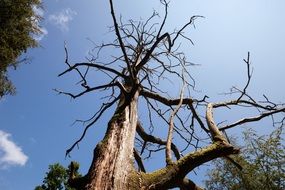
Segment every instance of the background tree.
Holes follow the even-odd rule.
[[[285,149],[282,132],[284,136],[283,128],[278,128],[268,136],[264,136],[258,137],[255,131],[249,130],[244,133],[244,138],[245,146],[243,147],[240,155],[236,155],[232,157],[235,161],[241,165],[242,170],[239,169],[234,165],[228,161],[223,159],[218,159],[214,161],[214,167],[208,174],[208,178],[205,182],[207,189],[212,190],[226,189],[229,190],[252,190],[257,189],[280,190],[285,188]]]
[[[75,190],[69,186],[68,181],[69,177],[69,173],[71,173],[71,169],[76,178],[81,176],[78,171],[79,167],[79,165],[77,162],[73,162],[66,168],[58,163],[57,163],[50,165],[49,166],[48,172],[46,172],[46,176],[44,177],[43,184],[40,186],[38,186],[34,189],[37,190]]]
[[[39,24],[40,16],[35,13],[35,8],[41,6],[41,0],[1,0],[0,3],[0,61],[0,98],[8,94],[15,94],[15,88],[12,83],[9,79],[7,74],[7,70],[11,67],[15,69],[19,63],[27,61],[27,58],[19,59],[19,56],[29,48],[37,46],[37,41],[33,37],[33,35],[41,34],[41,31],[38,24]]]
[[[193,25],[195,20],[201,16],[193,16],[182,26],[172,32],[166,32],[166,28],[169,3],[164,0],[160,1],[164,7],[164,15],[160,22],[158,13],[154,11],[152,15],[144,21],[132,21],[124,22],[122,17],[117,20],[112,0],[109,0],[111,15],[114,24],[109,29],[115,33],[115,39],[110,42],[95,45],[93,52],[87,60],[82,62],[70,63],[67,47],[65,47],[67,69],[58,75],[61,76],[73,72],[79,75],[79,83],[81,88],[76,94],[60,90],[55,90],[60,94],[64,94],[76,99],[92,92],[104,92],[103,102],[99,110],[89,119],[82,122],[85,127],[79,139],[66,151],[66,155],[70,155],[71,151],[82,141],[90,127],[94,125],[110,108],[114,113],[109,122],[104,138],[95,148],[92,162],[88,172],[84,177],[75,178],[71,171],[70,185],[75,188],[88,190],[103,189],[169,189],[177,187],[181,189],[202,189],[193,182],[186,175],[199,166],[218,157],[225,157],[234,162],[228,155],[239,153],[239,149],[230,143],[225,136],[226,130],[246,123],[258,121],[268,116],[278,115],[283,119],[285,109],[283,104],[275,104],[266,97],[261,101],[256,100],[248,94],[247,89],[251,81],[250,53],[244,61],[247,67],[247,81],[243,89],[235,87],[229,93],[236,96],[232,99],[214,102],[205,94],[194,99],[195,91],[195,81],[190,73],[191,67],[196,64],[191,63],[180,49],[182,43],[193,43],[187,35],[189,27]],[[233,122],[225,122],[218,126],[215,122],[213,112],[217,109],[233,107],[252,109],[257,115],[245,117]],[[149,158],[154,152],[165,151],[165,167],[149,173],[143,163],[143,158]],[[179,95],[166,93],[164,84],[168,80],[181,85]],[[154,127],[159,128],[161,132],[164,126],[167,126],[166,135],[150,133]],[[144,114],[148,118],[139,118],[140,113]],[[94,80],[94,71],[96,75],[101,80]],[[112,53],[108,59],[104,53]],[[148,123],[150,132],[146,131]],[[137,166],[133,163],[135,159]]]

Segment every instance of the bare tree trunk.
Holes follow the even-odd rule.
[[[188,22],[179,29],[169,33],[163,33],[168,13],[168,2],[164,0],[159,1],[165,6],[165,15],[158,29],[154,26],[159,23],[152,23],[152,19],[158,16],[156,12],[145,22],[133,22],[127,23],[117,22],[112,0],[109,0],[110,8],[113,21],[113,29],[116,35],[116,41],[100,45],[95,48],[98,55],[103,48],[119,48],[121,53],[110,62],[99,60],[96,64],[97,57],[92,58],[90,62],[69,63],[67,50],[65,46],[67,69],[58,76],[60,76],[75,70],[80,76],[83,89],[80,93],[75,94],[57,90],[58,94],[65,94],[75,99],[93,91],[104,90],[109,93],[110,101],[104,103],[96,114],[90,119],[81,136],[66,152],[67,156],[72,150],[84,137],[88,129],[100,118],[102,114],[120,99],[116,112],[108,123],[108,128],[104,138],[95,148],[93,159],[87,175],[81,178],[75,178],[71,169],[69,184],[78,190],[163,190],[177,187],[181,189],[198,190],[203,189],[187,178],[187,174],[197,167],[216,158],[225,157],[238,166],[240,166],[227,156],[239,153],[239,149],[230,144],[223,132],[227,129],[251,122],[258,121],[268,116],[285,112],[284,104],[276,104],[271,102],[265,97],[266,101],[257,102],[247,94],[247,88],[251,79],[249,54],[245,62],[247,66],[247,83],[242,91],[236,88],[232,91],[241,94],[237,99],[219,102],[208,102],[206,94],[202,100],[184,96],[181,90],[180,99],[165,97],[159,85],[162,78],[177,79],[182,80],[189,92],[193,89],[196,83],[187,69],[193,64],[187,60],[184,53],[178,51],[177,39],[182,38],[192,43],[191,39],[184,35],[185,29],[194,23],[195,19],[202,16],[192,16]],[[145,149],[146,143],[151,143],[166,147],[166,166],[153,172],[145,172],[140,156],[134,149],[134,143],[137,125],[138,136],[142,139],[141,148],[141,154]],[[150,123],[152,124],[152,114],[156,114],[161,119],[165,121],[169,128],[168,138],[165,140],[146,133],[138,121],[137,114],[138,96],[145,98],[148,109]],[[215,122],[213,111],[221,107],[242,106],[255,108],[259,111],[257,116],[244,118],[220,127]],[[112,79],[106,84],[102,84],[95,86],[89,84],[87,74],[90,68],[108,75]],[[194,150],[181,156],[178,147],[172,141],[172,134],[174,130],[189,145],[193,145]],[[203,129],[204,134],[209,135],[209,144],[205,147],[198,145],[200,139],[196,132],[199,128]],[[187,115],[185,120],[177,114],[181,106]],[[135,170],[134,163],[134,151],[136,155],[136,160],[141,170]],[[207,104],[205,117],[197,111],[204,108]],[[181,75],[177,70],[177,66],[181,66],[183,70]],[[172,151],[176,157],[176,161],[171,159]],[[169,120],[165,117],[173,110]],[[117,98],[117,88],[121,93]],[[174,117],[179,123],[175,125]],[[188,118],[192,118],[190,125]],[[185,137],[180,131],[185,132]],[[158,127],[164,124],[158,123]],[[284,119],[279,123],[283,124]],[[193,143],[196,139],[197,143]]]
[[[129,189],[128,185],[129,183],[129,177],[132,172],[134,172],[134,162],[133,153],[134,143],[137,121],[137,101],[138,93],[136,93],[134,97],[131,101],[128,106],[125,107],[123,111],[118,109],[117,111],[109,122],[107,131],[103,140],[97,146],[94,151],[94,157],[91,166],[87,175],[87,183],[85,187],[87,190],[124,189]]]

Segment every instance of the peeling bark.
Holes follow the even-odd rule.
[[[102,190],[113,189],[128,189],[129,174],[134,171],[134,164],[133,166],[134,159],[133,155],[134,143],[137,121],[137,102],[138,92],[136,94],[129,104],[129,105],[125,107],[124,111],[115,114],[109,122],[107,131],[103,140],[97,146],[94,151],[94,157],[91,166],[87,175],[87,183],[85,187],[86,190],[93,190],[98,189]]]

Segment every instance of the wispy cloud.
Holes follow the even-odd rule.
[[[42,28],[39,28],[41,33],[37,35],[33,36],[34,39],[39,42],[40,41],[45,37],[48,33],[47,29],[44,27],[40,27]]]
[[[40,18],[43,18],[44,14],[44,10],[40,7],[36,6],[33,6],[33,10],[36,16],[32,17],[33,23],[35,27],[39,29],[40,33],[35,35],[33,35],[33,38],[37,41],[41,41],[48,33],[47,29],[45,27],[41,27],[40,24],[40,20],[41,22]]]
[[[3,97],[1,97],[0,100],[0,104],[7,101],[5,96]]]
[[[20,147],[18,146],[10,139],[11,136],[12,135],[1,130],[0,131],[0,169],[6,168],[10,166],[14,166],[18,165],[23,166],[25,165],[28,159],[28,156],[25,155]]]
[[[48,19],[50,22],[51,23],[58,27],[61,31],[65,32],[69,30],[69,29],[68,25],[70,21],[72,21],[74,16],[77,15],[77,12],[69,8],[66,8],[59,12],[54,14],[50,15]]]
[[[41,7],[34,5],[32,8],[35,14],[41,17],[45,16],[44,15],[44,11]]]

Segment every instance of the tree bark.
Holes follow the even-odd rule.
[[[130,179],[130,174],[135,171],[134,166],[134,159],[133,155],[134,143],[137,121],[137,106],[138,92],[136,92],[128,105],[123,110],[119,110],[121,105],[118,105],[118,108],[114,115],[108,124],[108,128],[104,138],[96,147],[94,151],[94,155],[92,163],[88,173],[86,177],[86,182],[85,189],[90,190],[129,189]]]

